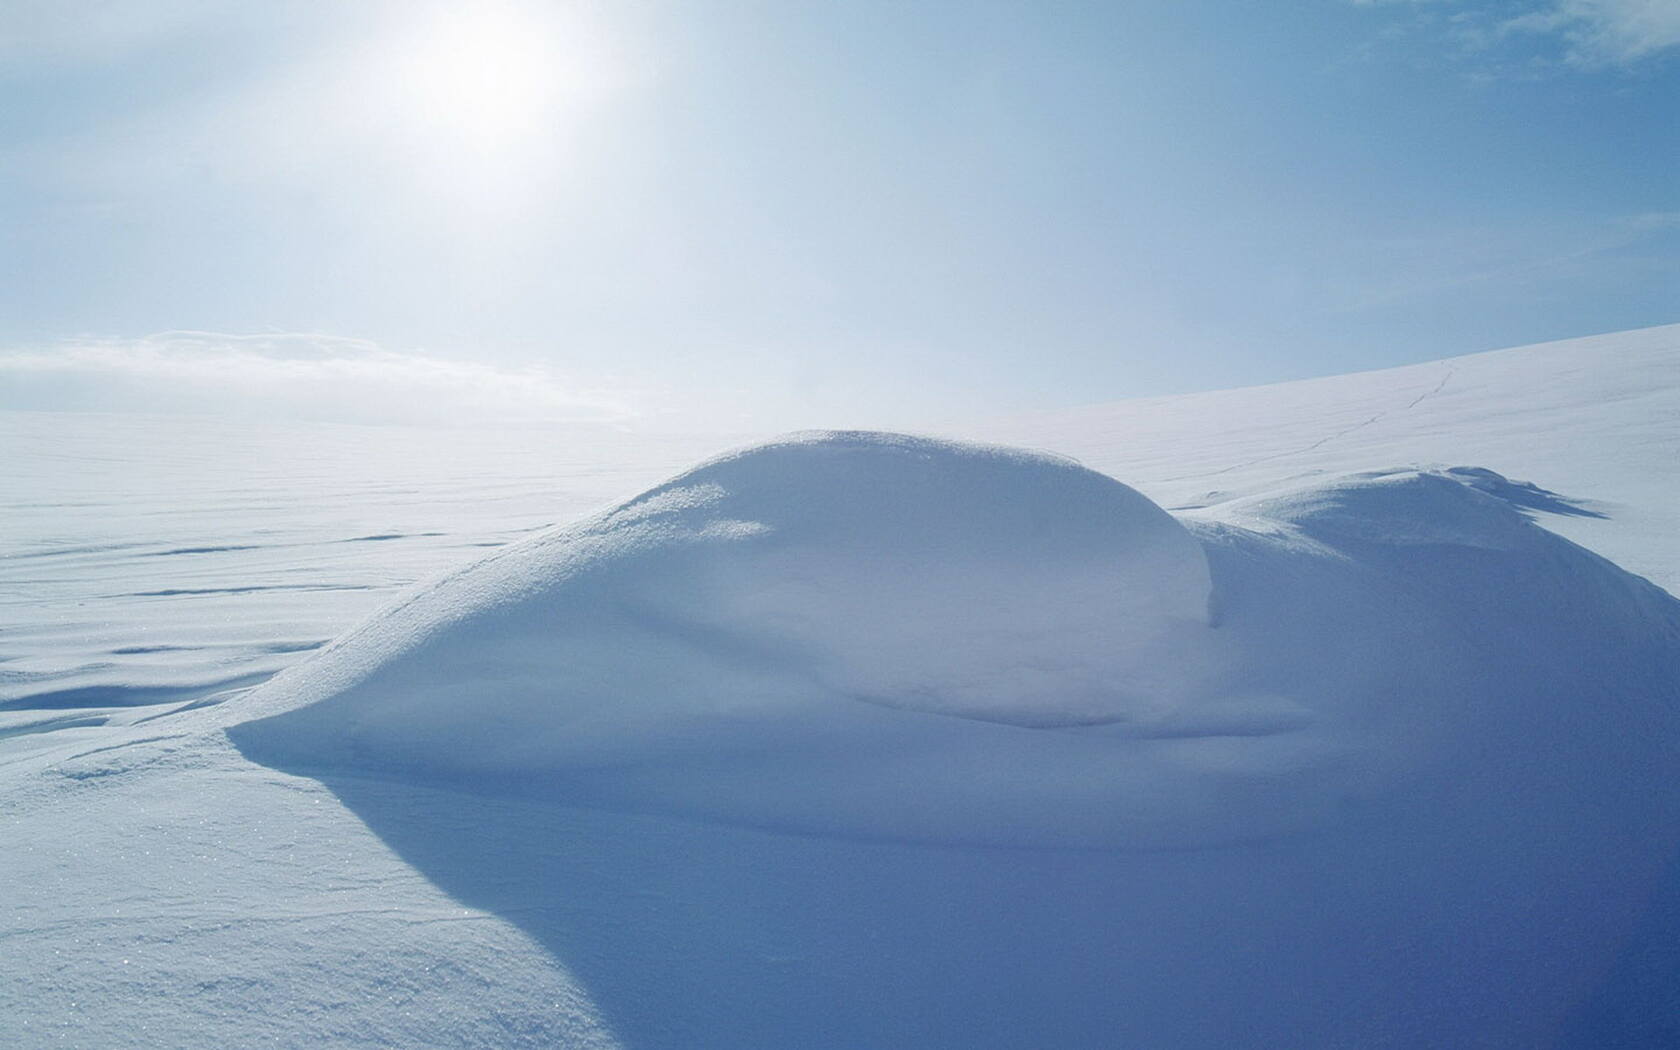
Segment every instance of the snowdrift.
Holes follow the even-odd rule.
[[[609,810],[628,810],[820,835],[964,844],[1148,849],[1210,846],[1331,830],[1422,836],[1515,886],[1615,872],[1647,834],[1672,832],[1677,794],[1659,773],[1675,755],[1680,613],[1666,593],[1534,525],[1505,493],[1542,493],[1483,471],[1367,473],[1226,504],[1178,521],[1129,487],[1063,459],[1017,451],[875,433],[806,434],[715,459],[600,516],[511,547],[414,595],[243,700],[231,737],[250,758],[293,771],[386,777]]]

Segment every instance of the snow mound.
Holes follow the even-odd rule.
[[[716,458],[579,527],[559,530],[445,582],[399,615],[406,631],[434,632],[467,616],[496,623],[496,650],[527,673],[495,699],[463,696],[454,688],[404,699],[402,716],[467,708],[533,721],[550,719],[559,696],[573,703],[581,681],[616,695],[627,670],[666,667],[670,688],[706,693],[710,682],[678,666],[698,651],[710,662],[799,670],[814,687],[861,702],[1024,725],[1056,725],[1125,720],[1154,703],[1162,684],[1146,656],[1184,626],[1205,623],[1211,585],[1203,551],[1178,522],[1132,489],[1066,460],[1030,453],[871,433],[815,433]],[[588,637],[588,651],[552,648],[567,636]],[[427,658],[466,656],[423,644]],[[545,639],[534,666],[523,646]],[[514,635],[522,639],[517,654],[504,651]],[[644,651],[656,639],[661,656]]]
[[[1226,503],[1225,512],[1248,510],[1261,518],[1292,523],[1307,534],[1339,546],[1388,547],[1441,546],[1510,551],[1533,550],[1557,540],[1516,509],[1530,504],[1529,490],[1483,468],[1449,468],[1443,471],[1400,470],[1363,472],[1329,480],[1320,479],[1297,488]]]
[[[1366,474],[1219,507],[1181,523],[1130,488],[1069,461],[1031,453],[882,434],[818,432],[713,459],[603,515],[505,550],[419,593],[249,697],[231,736],[250,757],[290,770],[416,777],[467,788],[823,834],[1017,845],[1184,846],[1272,836],[1448,799],[1462,762],[1533,799],[1563,785],[1565,809],[1600,772],[1595,741],[1634,719],[1654,746],[1671,742],[1680,619],[1666,594],[1534,525],[1507,500],[1477,490],[1481,475],[1417,472]],[[1541,787],[1525,774],[1533,754],[1549,754]],[[1498,810],[1502,788],[1477,795],[1478,812]],[[1623,716],[1585,722],[1582,705]]]

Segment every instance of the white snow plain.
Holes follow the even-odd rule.
[[[8,603],[0,707],[1,1040],[10,1045],[315,1045],[738,1047],[1669,1046],[1680,1032],[1673,980],[1680,975],[1679,603],[1670,594],[1680,579],[1680,325],[1303,383],[1132,403],[993,425],[968,435],[1071,452],[1084,462],[972,443],[844,432],[802,435],[724,455],[632,497],[704,440],[632,441],[558,456],[548,435],[466,437],[322,427],[227,432],[189,421],[10,415],[7,566],[25,599]],[[616,496],[618,505],[507,545],[408,593],[320,652],[320,641],[413,576]]]

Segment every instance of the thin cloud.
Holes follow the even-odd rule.
[[[1582,66],[1630,65],[1680,46],[1680,0],[1559,0],[1554,6],[1509,20],[1504,25],[1510,31],[1554,34],[1563,41],[1567,60]]]
[[[1497,50],[1514,47],[1539,49],[1521,58],[1521,68],[1532,73],[1536,67],[1567,65],[1585,69],[1631,68],[1667,55],[1680,45],[1680,0],[1550,0],[1526,5],[1467,0],[1348,0],[1351,5],[1394,12],[1412,12],[1397,24],[1414,32],[1439,34],[1449,47],[1462,53],[1490,57]]]
[[[273,419],[300,419],[366,423],[477,423],[498,421],[624,423],[638,415],[623,394],[571,384],[543,369],[509,369],[408,351],[393,351],[370,341],[307,333],[247,334],[171,331],[134,339],[95,339],[0,351],[0,407],[16,409],[175,412]]]

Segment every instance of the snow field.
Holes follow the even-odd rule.
[[[979,436],[1078,454],[1090,471],[1050,455],[854,433],[809,435],[723,457],[657,485],[704,443],[650,443],[592,457],[568,440],[313,427],[235,428],[206,441],[206,423],[109,417],[0,417],[6,520],[0,662],[0,1042],[18,1046],[1089,1047],[1672,1047],[1680,937],[1676,756],[1680,637],[1674,590],[1680,525],[1680,326],[1282,386],[1137,402],[981,427]],[[496,552],[388,604],[414,578]],[[619,504],[560,530],[536,526]]]

